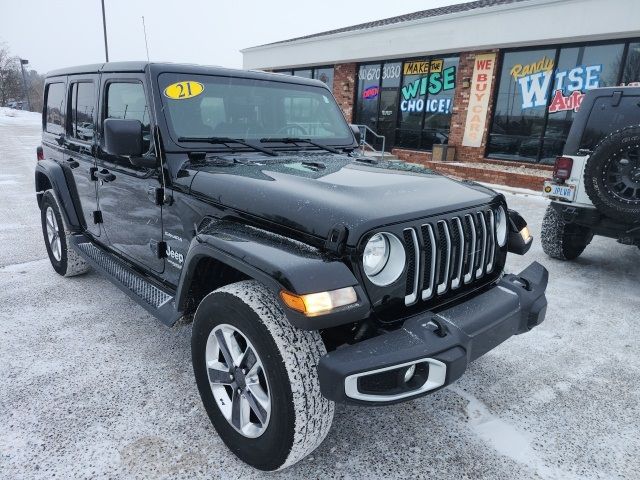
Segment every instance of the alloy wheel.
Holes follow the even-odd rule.
[[[209,381],[215,401],[223,415],[232,427],[245,437],[256,438],[263,434],[268,425],[271,412],[271,400],[269,387],[263,364],[256,350],[246,336],[239,329],[227,324],[222,324],[215,327],[210,333],[206,345],[205,357]]]
[[[61,246],[60,233],[58,223],[54,212],[52,208],[48,207],[45,214],[46,222],[46,229],[48,242],[52,253],[56,261],[61,261],[61,252],[62,254]]]
[[[625,150],[623,154],[611,160],[608,166],[605,178],[605,187],[615,198],[629,204],[640,204],[640,149],[636,147]]]

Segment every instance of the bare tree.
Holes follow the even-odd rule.
[[[8,102],[26,100],[22,79],[20,60],[16,57],[12,55],[6,43],[0,42],[0,106],[5,106]],[[42,111],[42,106],[43,90],[44,78],[34,70],[25,72],[27,80],[29,100],[33,111]]]
[[[0,45],[0,105],[4,105],[10,100],[22,98],[21,91],[21,87],[19,73],[20,64],[17,58],[12,56],[6,44],[2,43]]]

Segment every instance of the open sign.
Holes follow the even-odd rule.
[[[379,92],[379,87],[377,86],[373,86],[366,88],[363,92],[363,98],[366,99],[372,99],[378,96]]]

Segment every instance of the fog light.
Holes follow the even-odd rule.
[[[407,368],[405,372],[404,377],[404,382],[407,383],[412,379],[415,373],[416,369],[416,365],[414,364]]]

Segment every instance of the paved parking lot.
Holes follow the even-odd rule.
[[[396,406],[373,408],[337,407],[334,426],[325,442],[312,456],[282,473],[264,475],[239,462],[225,447],[209,423],[197,393],[190,364],[190,324],[167,329],[95,272],[68,280],[55,275],[46,258],[33,189],[33,170],[40,129],[36,116],[9,117],[0,109],[0,416],[0,478],[30,478],[356,478],[638,478],[640,466],[640,250],[598,237],[577,262],[565,263],[545,258],[538,240],[527,257],[510,257],[508,268],[515,272],[534,260],[545,264],[551,272],[547,321],[529,334],[512,339],[472,364],[465,376],[453,386],[428,397]],[[534,235],[538,236],[546,203],[541,197],[507,194],[509,203],[528,219]]]

